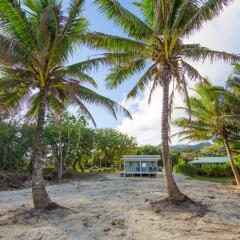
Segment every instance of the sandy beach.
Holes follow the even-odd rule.
[[[0,239],[37,240],[78,240],[108,240],[112,239],[141,240],[149,239],[154,240],[166,240],[170,239],[187,240],[214,240],[240,240],[240,190],[233,186],[225,186],[221,184],[192,180],[176,174],[177,182],[182,190],[195,201],[203,203],[207,210],[202,214],[197,214],[191,211],[167,211],[159,209],[156,213],[148,201],[156,201],[166,196],[165,180],[161,175],[159,179],[153,178],[122,178],[117,174],[107,174],[89,178],[81,179],[79,183],[79,190],[77,180],[57,185],[47,186],[52,200],[67,208],[48,212],[33,210],[30,188],[16,191],[8,191],[0,192]]]

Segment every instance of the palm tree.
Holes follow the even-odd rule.
[[[240,65],[239,63],[235,63],[234,66],[234,74],[229,76],[227,83],[228,87],[230,87],[230,88],[236,95],[240,97]]]
[[[198,96],[190,98],[190,103],[192,111],[192,119],[186,118],[181,118],[177,119],[173,122],[175,126],[177,126],[183,129],[181,132],[177,133],[181,138],[182,141],[187,139],[197,141],[208,140],[219,141],[223,143],[226,149],[230,162],[231,167],[237,184],[240,186],[240,176],[238,171],[235,165],[233,157],[233,153],[230,143],[240,139],[240,130],[239,126],[232,122],[231,118],[236,116],[240,117],[240,101],[238,96],[231,92],[221,87],[214,87],[210,82],[206,84],[201,84],[197,86],[195,90]]]
[[[193,61],[204,60],[209,57],[211,61],[220,60],[230,62],[239,59],[236,55],[224,52],[214,51],[202,46],[198,44],[184,44],[184,39],[200,29],[205,22],[211,20],[220,13],[223,8],[232,2],[228,0],[211,0],[201,1],[191,0],[187,1],[151,0],[142,0],[136,4],[141,10],[145,19],[142,20],[126,9],[116,0],[95,0],[101,11],[128,35],[128,38],[95,32],[84,35],[83,41],[89,46],[93,48],[105,50],[106,52],[102,58],[104,64],[104,57],[107,64],[113,64],[111,71],[106,80],[109,88],[116,88],[131,76],[145,71],[128,94],[126,98],[135,98],[139,90],[144,91],[147,86],[151,85],[150,100],[152,94],[157,87],[162,87],[163,92],[162,103],[162,135],[163,159],[169,199],[179,201],[187,199],[185,195],[180,192],[173,177],[171,164],[169,156],[169,134],[168,134],[173,92],[176,90],[173,86],[172,94],[169,93],[170,89],[170,84],[174,85],[179,90],[185,94],[186,99],[188,99],[187,87],[188,85],[188,80],[198,80],[202,82],[203,78],[199,73],[187,60]]]
[[[40,0],[29,0],[17,1],[1,0],[0,9],[0,22],[1,26],[0,39],[0,98],[2,106],[6,109],[18,108],[24,104],[29,109],[28,114],[36,115],[36,138],[33,153],[33,164],[32,187],[33,200],[35,208],[46,208],[52,203],[46,191],[43,180],[42,169],[43,131],[46,111],[52,109],[58,112],[70,105],[79,107],[82,113],[95,122],[85,103],[96,104],[104,107],[108,110],[116,117],[116,113],[119,109],[129,116],[128,112],[115,102],[103,96],[84,86],[85,82],[96,88],[96,82],[86,72],[96,65],[97,60],[89,60],[71,65],[66,65],[69,58],[74,52],[81,42],[82,35],[87,31],[88,23],[81,13],[83,8],[84,0],[79,0],[71,1],[68,10],[63,12],[61,1],[51,0],[46,1]]]

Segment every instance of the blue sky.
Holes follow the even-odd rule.
[[[102,109],[92,107],[90,108],[96,120],[98,127],[113,127],[132,136],[136,137],[139,144],[160,144],[161,134],[160,128],[161,124],[161,89],[157,89],[153,97],[151,105],[147,104],[149,90],[140,95],[134,100],[127,103],[126,105],[131,111],[134,120],[125,119],[121,115],[118,121],[117,121]],[[225,51],[233,53],[240,53],[240,33],[239,29],[240,9],[240,0],[235,0],[233,4],[224,10],[221,15],[209,23],[205,24],[200,32],[185,40],[188,42],[199,43],[203,46],[220,51]],[[107,20],[104,16],[99,14],[97,7],[93,5],[93,0],[86,0],[85,9],[83,13],[89,20],[91,30],[110,34],[124,35],[120,29],[113,25],[111,21]],[[232,73],[232,65],[221,62],[212,63],[207,61],[205,62],[192,63],[202,75],[207,76],[215,84],[224,85],[228,75]],[[119,102],[123,102],[125,96],[134,83],[137,77],[130,79],[114,91],[106,89],[104,79],[107,73],[107,69],[101,69],[97,72],[92,74],[98,84],[98,92]],[[81,47],[76,53],[74,57],[70,62],[74,62],[86,59],[90,56],[97,54],[97,52],[90,51],[85,47]],[[121,4],[136,14],[140,14],[138,10],[131,4],[132,0],[119,0]],[[181,95],[175,94],[175,106],[181,106],[183,101]],[[183,116],[183,112],[174,111],[173,118]],[[63,0],[64,8],[68,5],[68,0]],[[173,139],[173,144],[179,143],[178,139]],[[173,127],[172,132],[177,131]]]

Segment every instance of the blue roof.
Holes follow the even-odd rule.
[[[209,162],[209,164],[216,163],[225,163],[229,162],[229,159],[226,155],[225,157],[200,157],[194,158],[196,159],[190,162],[192,164],[200,164],[204,163],[208,164]]]

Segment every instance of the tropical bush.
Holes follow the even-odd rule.
[[[192,164],[187,163],[183,160],[181,160],[175,165],[174,166],[173,171],[177,173],[181,173],[188,176],[195,176],[196,174],[196,168],[191,165]]]
[[[230,168],[229,164],[227,165],[223,165],[225,166],[219,165],[204,165],[200,168],[197,169],[198,176],[199,175],[210,177],[225,177],[232,176],[231,168]]]
[[[101,167],[101,172],[108,173],[112,172],[116,172],[118,170],[115,168],[107,167],[103,167],[102,169]]]
[[[1,135],[0,142],[0,170],[7,171],[23,171],[27,170],[30,160],[30,156],[32,152],[32,144],[34,139],[34,135],[35,131],[33,127],[21,124],[14,123],[0,122],[0,137]]]
[[[235,161],[235,163],[238,169],[240,170],[240,156],[238,156]]]
[[[205,164],[200,167],[193,166],[190,164],[189,164],[182,160],[181,160],[174,166],[173,170],[177,173],[181,173],[188,176],[193,176],[197,175],[209,177],[232,177],[233,175],[230,164],[228,163],[223,164],[225,165],[217,165],[209,164]],[[238,160],[236,164],[238,168],[238,170],[240,170],[240,163]]]
[[[228,163],[223,164],[225,165],[210,165],[212,164],[203,165],[199,168],[196,168],[197,174],[200,175],[210,177],[229,177],[233,176],[233,175],[230,164]]]

